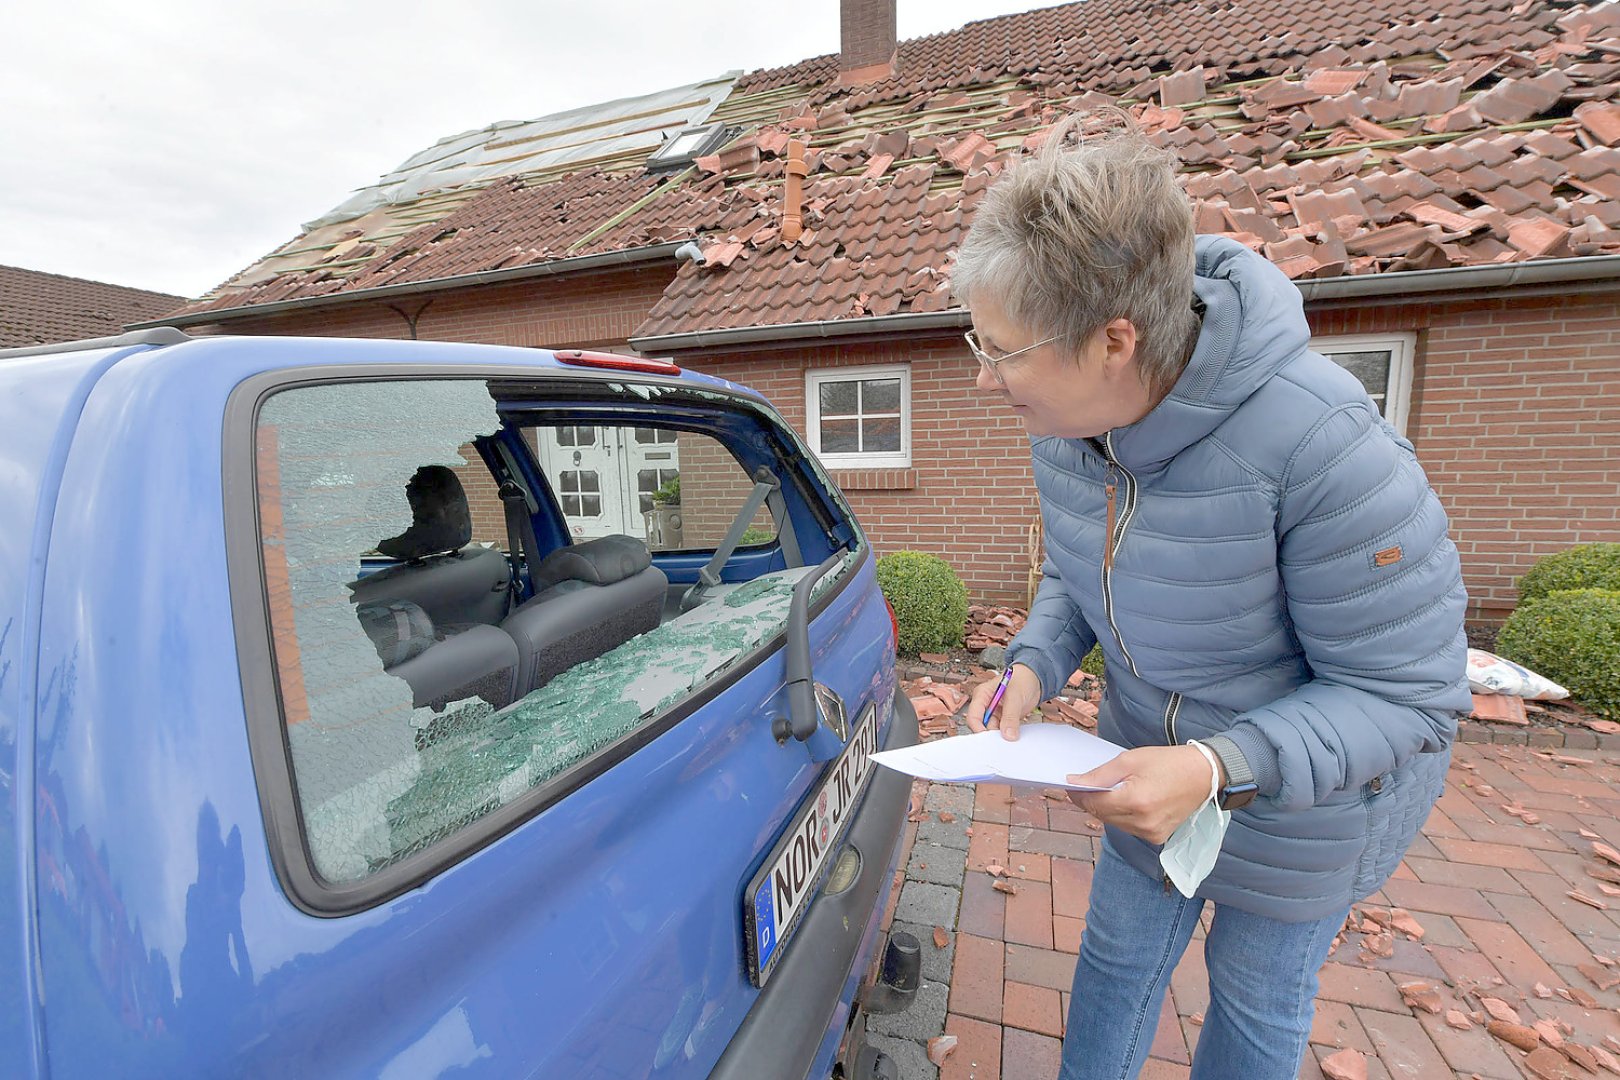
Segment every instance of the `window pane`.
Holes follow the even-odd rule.
[[[501,429],[502,419],[485,380],[439,379],[294,388],[273,395],[261,410],[254,448],[263,574],[292,785],[276,797],[293,799],[304,829],[292,858],[308,857],[319,878],[338,885],[358,881],[463,830],[644,726],[781,630],[800,567],[720,587],[712,602],[674,617],[653,613],[649,628],[574,665],[519,684],[514,640],[500,628],[508,613],[510,565],[503,553],[472,545],[448,553],[437,546],[444,531],[425,528],[488,467],[469,447]],[[634,426],[561,428],[547,423],[522,428],[523,440],[567,516],[594,523],[592,535],[645,529],[631,494],[681,479],[681,502],[656,506],[661,548],[714,548],[755,486],[730,449],[713,438],[684,432],[653,440],[671,460],[647,466],[637,461]],[[743,545],[775,543],[772,512],[763,506],[747,524]],[[573,466],[574,448],[559,448],[564,429],[576,444],[582,432],[612,452],[583,457],[594,469]],[[431,578],[441,567],[452,570],[452,582]],[[431,652],[456,639],[451,656]],[[784,478],[792,466],[772,461]]]
[[[820,424],[820,440],[822,454],[855,453],[859,451],[858,438],[858,420],[827,420],[823,419]]]
[[[862,413],[881,412],[898,412],[900,408],[900,379],[888,379],[886,380],[870,380],[862,382]]]
[[[1382,396],[1387,393],[1391,354],[1386,350],[1347,352],[1329,354],[1329,358],[1349,371],[1358,378],[1371,395]]]
[[[820,408],[823,415],[854,415],[859,409],[859,383],[855,381],[840,381],[838,382],[822,382],[819,386]]]
[[[555,435],[556,441],[559,446],[571,446],[575,445],[575,438],[574,434],[575,430],[573,427],[560,427],[555,430]]]
[[[257,434],[257,477],[263,563],[286,737],[311,862],[325,881],[356,882],[464,825],[442,804],[403,814],[396,802],[421,768],[421,743],[431,726],[480,726],[511,699],[515,662],[470,640],[451,646],[464,661],[449,665],[415,661],[467,632],[467,622],[498,622],[506,606],[498,591],[490,591],[493,610],[482,611],[480,595],[447,598],[412,584],[441,560],[442,533],[421,527],[466,494],[448,478],[487,469],[477,457],[469,461],[459,449],[500,427],[495,405],[483,380],[441,380],[432,382],[360,383],[292,389],[276,394],[262,407]],[[462,569],[500,589],[510,567],[502,554],[470,545],[450,555]],[[362,554],[374,548],[399,561],[381,568],[362,564]],[[495,797],[491,792],[478,795],[479,806]]]
[[[667,146],[658,156],[662,158],[676,158],[692,154],[708,135],[706,128],[683,133]]]
[[[902,450],[900,418],[896,417],[868,419],[862,421],[862,451],[867,452],[877,452],[898,453]]]
[[[596,444],[596,429],[593,427],[577,427],[575,430],[576,444],[580,446],[591,446]]]

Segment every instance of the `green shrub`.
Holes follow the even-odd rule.
[[[876,568],[878,584],[893,610],[898,626],[898,651],[906,655],[960,646],[968,610],[967,591],[959,577],[943,559],[937,556],[913,551],[899,551],[879,558]]]
[[[1520,604],[1545,597],[1552,592],[1585,589],[1620,589],[1620,543],[1587,543],[1540,559],[1521,579],[1518,586]]]
[[[1582,589],[1556,592],[1520,605],[1508,619],[1496,641],[1499,654],[1563,685],[1580,704],[1605,719],[1620,721],[1620,589]]]
[[[1099,645],[1094,645],[1081,661],[1080,669],[1100,679],[1104,676],[1104,655]]]
[[[656,505],[679,505],[681,500],[680,491],[680,479],[678,475],[668,480],[652,493],[651,500]]]

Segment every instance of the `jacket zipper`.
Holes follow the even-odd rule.
[[[1113,563],[1135,511],[1137,502],[1137,486],[1134,476],[1115,459],[1111,445],[1112,431],[1104,436],[1103,447],[1108,466],[1106,485],[1107,503],[1107,529],[1102,574],[1102,588],[1106,617],[1117,644],[1133,675],[1141,676],[1115,622],[1112,588]],[[1116,520],[1117,492],[1116,473],[1123,477],[1124,487],[1123,503]]]
[[[1176,721],[1179,715],[1182,698],[1181,692],[1173,692],[1167,701],[1164,714],[1164,730],[1167,745],[1177,745],[1178,739],[1176,728]]]

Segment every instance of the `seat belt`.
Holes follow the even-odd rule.
[[[522,603],[522,581],[527,577],[532,585],[532,571],[537,562],[537,541],[526,495],[520,486],[508,479],[500,487],[499,496],[503,506],[511,550],[515,556],[511,586],[511,609]]]
[[[700,602],[704,591],[721,584],[721,572],[759,509],[770,495],[780,491],[780,482],[766,466],[760,466],[753,475],[754,485],[713,556],[698,572],[699,580],[686,591],[681,600],[681,611],[689,611]]]

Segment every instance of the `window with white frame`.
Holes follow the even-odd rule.
[[[1398,432],[1404,434],[1410,397],[1416,337],[1415,332],[1385,334],[1322,336],[1311,339],[1310,348],[1344,367],[1359,379],[1382,414]]]
[[[812,449],[828,468],[905,468],[911,465],[910,402],[910,370],[906,365],[827,369],[807,372],[806,392],[808,434]]]

